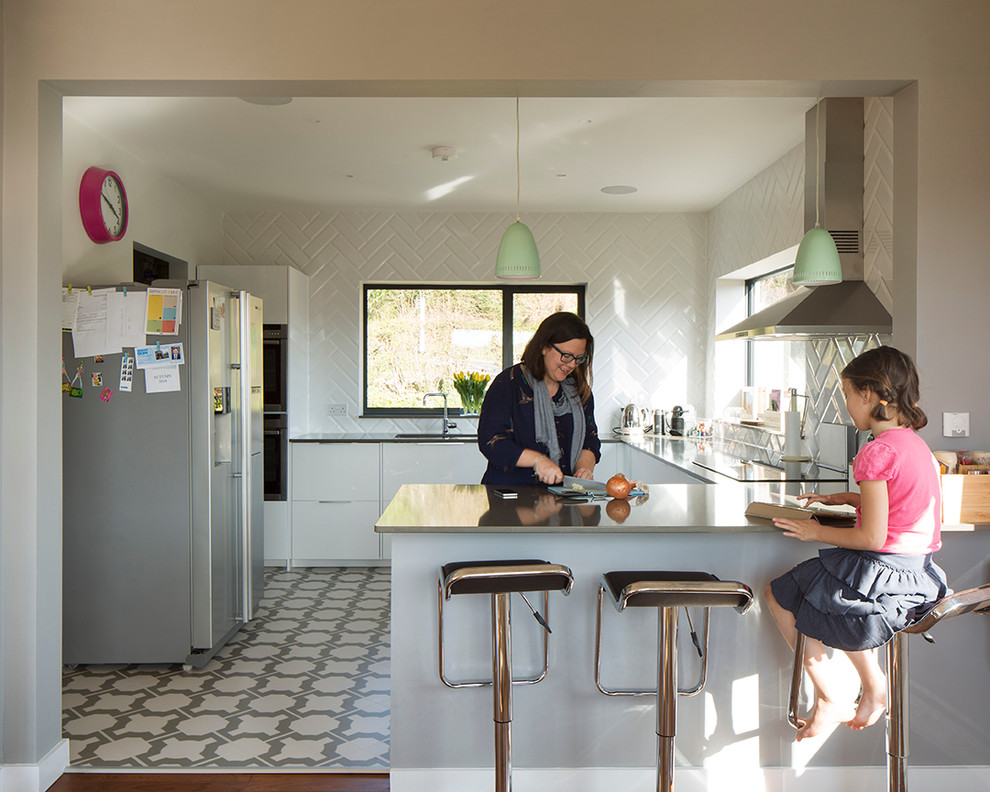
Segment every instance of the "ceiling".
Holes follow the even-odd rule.
[[[226,212],[284,209],[369,211],[514,212],[516,199],[515,98],[467,98],[297,97],[286,105],[258,105],[233,97],[66,97],[64,112]],[[815,104],[814,97],[623,98],[524,98],[520,100],[520,198],[522,215],[531,212],[706,212],[804,139],[804,113]],[[458,156],[445,162],[431,156],[432,148],[452,145]],[[618,184],[636,187],[634,194],[608,195],[600,189]]]

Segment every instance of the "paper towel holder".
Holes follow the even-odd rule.
[[[784,462],[801,462],[810,461],[810,457],[800,452],[800,443],[805,437],[805,421],[809,396],[798,394],[796,388],[789,388],[790,400],[790,410],[784,413],[784,427],[785,433],[784,450],[780,460]],[[799,412],[797,408],[797,402],[799,398],[805,400],[804,409]],[[794,415],[794,419],[789,419],[788,415]],[[798,426],[794,427],[795,418]],[[799,448],[794,448],[796,443]],[[792,434],[796,431],[796,437]]]

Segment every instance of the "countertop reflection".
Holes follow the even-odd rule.
[[[536,486],[513,487],[518,498],[502,499],[493,488],[482,485],[444,485],[406,484],[401,487],[376,524],[376,531],[383,533],[454,533],[467,532],[576,533],[619,532],[642,533],[684,532],[777,532],[771,523],[745,517],[745,507],[754,500],[784,503],[784,496],[779,485],[769,483],[708,485],[700,484],[651,485],[646,496],[624,500],[611,499],[577,503]]]

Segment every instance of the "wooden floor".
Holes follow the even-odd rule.
[[[49,788],[49,792],[389,792],[389,779],[387,774],[358,774],[212,773],[182,774],[160,773],[65,773]]]

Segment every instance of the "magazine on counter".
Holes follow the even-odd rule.
[[[821,524],[836,527],[854,527],[856,520],[855,511],[840,510],[823,508],[809,508],[761,502],[756,501],[749,504],[745,511],[746,516],[770,521],[774,518],[795,519],[813,519]]]

